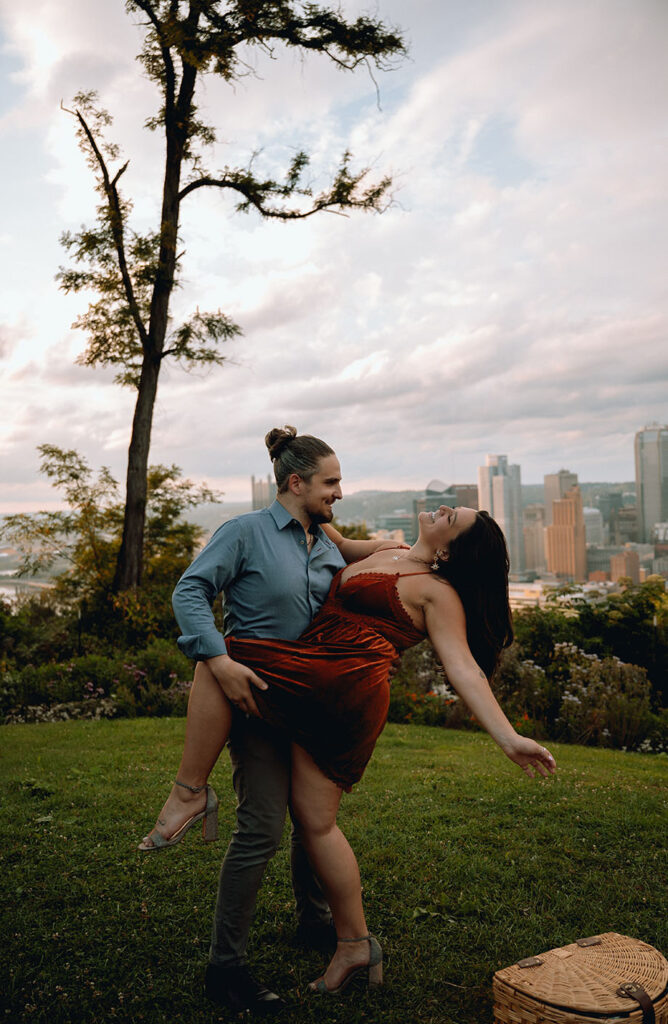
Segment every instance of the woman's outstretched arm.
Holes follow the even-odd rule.
[[[322,529],[337,546],[342,556],[348,564],[367,557],[379,550],[393,548],[400,548],[407,549],[409,545],[395,541],[384,541],[376,539],[362,540],[356,540],[344,537],[335,527],[328,523],[320,525]]]
[[[424,605],[426,625],[430,639],[442,663],[449,682],[464,701],[476,719],[510,759],[525,771],[529,777],[534,777],[534,769],[546,778],[555,771],[556,765],[552,755],[534,740],[519,735],[508,720],[493,694],[485,675],[472,656],[467,640],[465,615],[460,599],[451,587],[438,584],[431,588]]]

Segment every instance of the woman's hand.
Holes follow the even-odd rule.
[[[374,551],[379,551],[391,549],[402,549],[409,550],[411,546],[406,543],[400,542],[394,540],[380,541]]]
[[[534,768],[542,777],[548,777],[556,771],[556,763],[553,757],[545,747],[541,746],[532,739],[515,734],[513,738],[502,746],[503,752],[531,778],[535,777]]]

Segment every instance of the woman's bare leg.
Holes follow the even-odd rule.
[[[361,883],[358,865],[351,847],[336,823],[336,817],[343,790],[321,773],[306,750],[293,743],[292,758],[291,804],[304,847],[326,895],[339,939],[358,939],[368,934],[362,903]],[[329,989],[336,988],[354,966],[367,963],[369,959],[369,943],[364,941],[340,943],[324,975],[325,983]]]
[[[196,666],[193,684],[188,703],[185,742],[181,761],[176,777],[182,783],[195,788],[204,787],[229,735],[231,720],[231,708],[219,685],[205,663],[199,662]],[[204,789],[197,793],[183,787],[174,785],[161,811],[155,827],[165,839],[170,839],[191,816],[203,810],[206,804],[206,793]],[[150,833],[143,841],[141,846],[150,848],[152,844]]]

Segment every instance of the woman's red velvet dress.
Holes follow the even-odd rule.
[[[341,571],[334,578],[325,603],[307,631],[295,642],[227,637],[228,652],[233,659],[247,665],[270,685],[267,691],[254,690],[254,698],[264,720],[289,733],[293,740],[307,750],[324,774],[347,791],[360,779],[386,721],[389,704],[389,673],[402,651],[424,639],[424,634],[415,626],[399,597],[396,584],[401,573],[362,572],[341,583]]]

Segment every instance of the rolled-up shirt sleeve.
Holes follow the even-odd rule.
[[[177,584],[172,597],[173,609],[182,634],[176,643],[186,656],[194,660],[204,660],[227,653],[224,638],[216,627],[212,610],[213,603],[217,596],[243,570],[244,554],[244,539],[239,520],[231,520],[220,527],[183,575]]]

